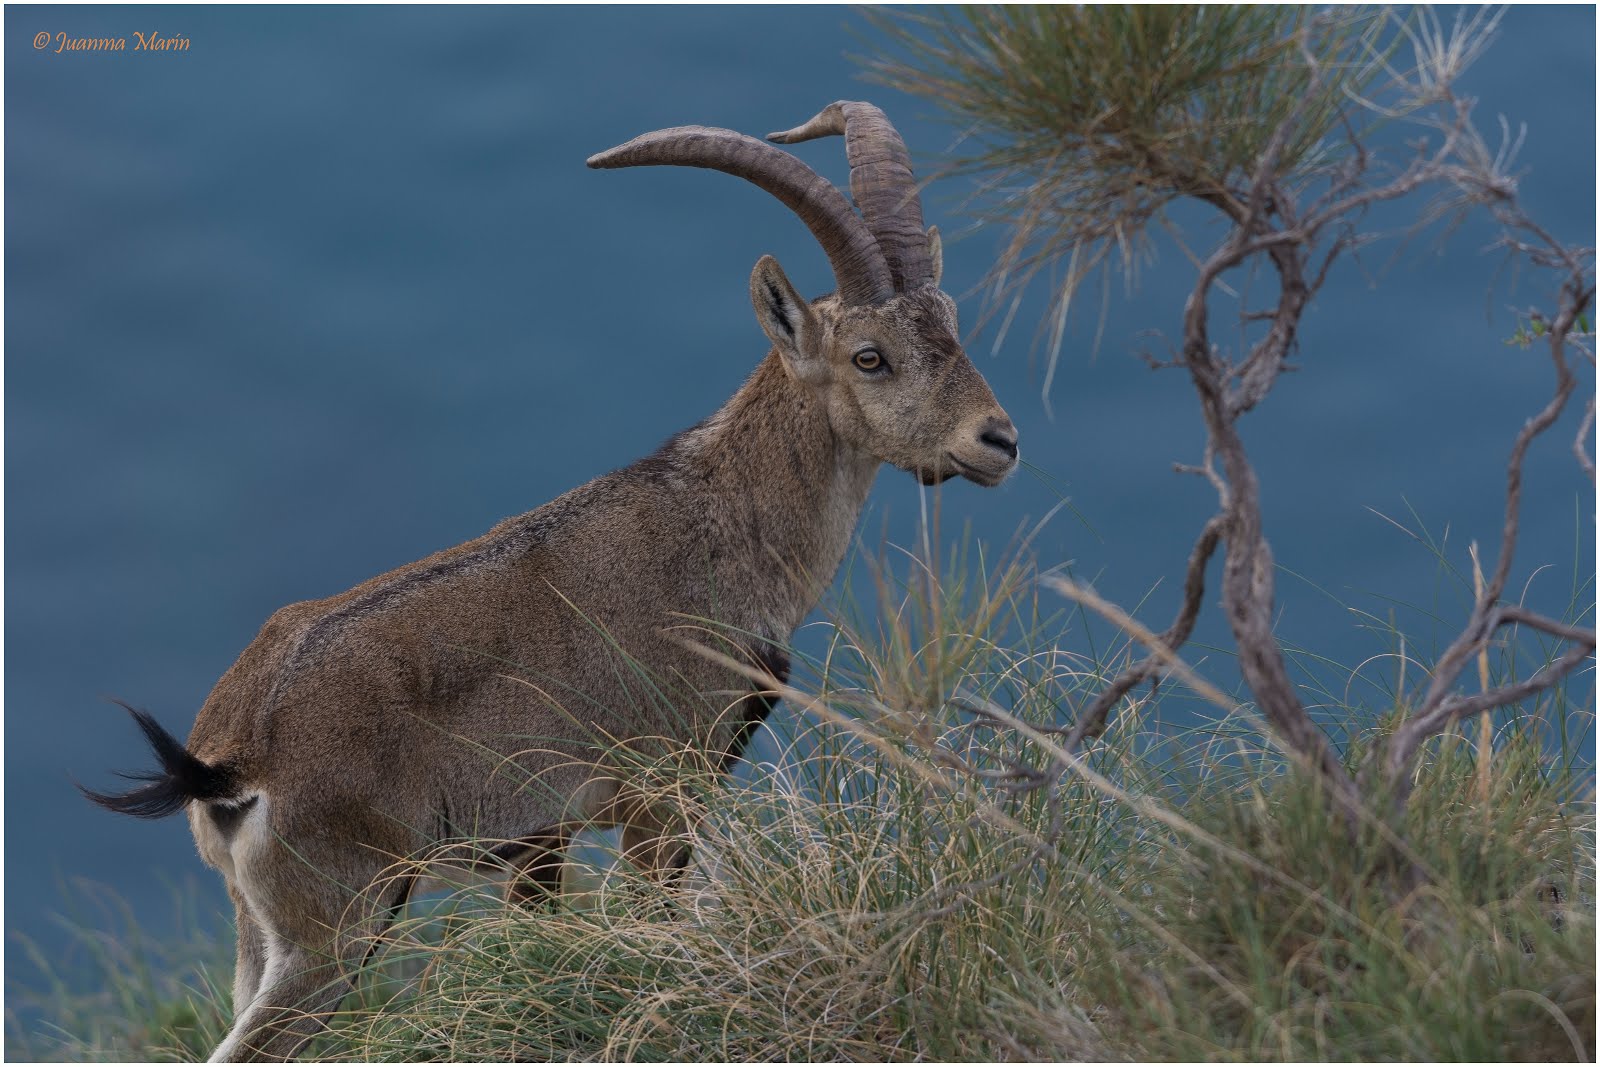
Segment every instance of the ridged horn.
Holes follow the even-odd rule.
[[[870,305],[883,302],[895,293],[893,277],[874,236],[861,218],[857,216],[842,192],[799,159],[757,139],[726,129],[697,126],[686,126],[650,132],[587,159],[588,167],[602,169],[655,165],[691,166],[716,170],[746,179],[781,200],[801,219],[816,238],[830,261],[841,298],[848,305]]]
[[[905,144],[882,110],[866,102],[836,101],[802,126],[768,135],[769,140],[788,145],[833,134],[845,136],[852,195],[889,266],[897,291],[908,291],[932,283],[932,266],[917,188]]]

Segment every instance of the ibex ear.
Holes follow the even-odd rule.
[[[939,286],[942,276],[942,242],[937,225],[933,225],[928,228],[929,252],[932,270],[931,285],[936,288]]]
[[[809,304],[801,299],[774,258],[768,254],[759,260],[752,273],[750,283],[751,295],[758,322],[794,375],[804,381],[818,382],[827,376],[826,363],[818,349],[818,324]]]

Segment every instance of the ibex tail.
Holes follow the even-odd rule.
[[[209,765],[193,755],[149,714],[118,701],[133,717],[160,761],[161,768],[159,772],[121,775],[126,779],[147,783],[122,795],[102,793],[78,786],[89,800],[112,811],[141,818],[156,819],[174,814],[192,800],[214,801],[232,798],[239,792],[235,774],[230,767]]]

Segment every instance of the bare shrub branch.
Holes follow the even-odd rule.
[[[1594,428],[1596,409],[1595,397],[1590,397],[1587,403],[1585,412],[1573,442],[1573,452],[1581,468],[1593,483],[1596,479],[1596,471],[1595,464],[1588,452],[1586,444],[1590,431]]]
[[[1560,310],[1548,330],[1547,338],[1557,383],[1549,403],[1521,427],[1513,444],[1507,470],[1505,515],[1499,558],[1492,576],[1478,593],[1467,624],[1439,658],[1423,700],[1390,741],[1384,759],[1384,773],[1402,801],[1409,781],[1408,770],[1422,744],[1466,715],[1510,704],[1550,687],[1585,661],[1595,648],[1595,632],[1559,624],[1498,604],[1509,575],[1519,531],[1523,465],[1529,445],[1558,419],[1577,384],[1566,358],[1567,336],[1592,303],[1594,292],[1581,263],[1573,263],[1563,246],[1552,245],[1553,260],[1572,264],[1573,273],[1562,285]],[[1574,643],[1574,648],[1521,683],[1465,698],[1451,692],[1456,680],[1475,651],[1506,622],[1522,622]],[[1526,225],[1515,204],[1501,208],[1504,218],[1512,225]]]
[[[987,217],[1014,224],[992,295],[1009,297],[1041,267],[1070,259],[1067,287],[1052,304],[1057,327],[1085,261],[1103,263],[1114,249],[1121,257],[1168,202],[1187,198],[1214,206],[1228,222],[1228,232],[1201,263],[1184,307],[1178,359],[1196,391],[1207,433],[1203,472],[1217,491],[1219,509],[1189,553],[1183,601],[1173,624],[1159,639],[1123,616],[1127,628],[1150,652],[1100,689],[1064,734],[1069,754],[1104,728],[1113,707],[1136,686],[1172,668],[1199,615],[1206,562],[1222,546],[1221,599],[1242,674],[1261,716],[1298,762],[1315,769],[1353,825],[1364,788],[1393,788],[1402,811],[1408,770],[1422,744],[1464,716],[1536,695],[1579,667],[1594,648],[1594,633],[1501,603],[1517,546],[1524,460],[1531,444],[1560,417],[1578,382],[1566,356],[1570,347],[1592,360],[1585,317],[1593,301],[1593,249],[1566,247],[1522,212],[1511,166],[1523,136],[1504,123],[1493,146],[1472,121],[1472,102],[1454,94],[1459,74],[1485,49],[1500,17],[1494,10],[1462,14],[1447,26],[1431,10],[1225,16],[1191,7],[1158,15],[1075,7],[1053,12],[979,12],[921,22],[942,28],[913,46],[916,62],[878,64],[879,78],[941,101],[987,149],[961,163],[1011,191],[1006,203]],[[1498,556],[1460,633],[1440,657],[1413,712],[1362,772],[1359,786],[1302,702],[1273,629],[1275,565],[1262,520],[1261,487],[1238,430],[1239,419],[1266,399],[1295,351],[1302,317],[1338,259],[1375,239],[1359,228],[1370,207],[1429,193],[1414,232],[1440,221],[1446,231],[1474,212],[1486,213],[1502,231],[1499,243],[1512,257],[1560,276],[1555,313],[1534,319],[1556,372],[1552,398],[1515,436],[1507,469],[1504,524]],[[1573,646],[1523,680],[1467,697],[1453,691],[1462,669],[1501,626],[1524,624]],[[1245,314],[1242,322],[1266,327],[1232,360],[1210,336],[1210,299],[1230,271],[1262,269],[1277,287],[1275,307]],[[1424,133],[1396,166],[1373,147],[1367,122],[1414,122]],[[1592,480],[1594,465],[1583,446],[1594,417],[1592,401],[1573,449]],[[1250,122],[1219,110],[1247,99],[1259,104]],[[1130,69],[1130,46],[1167,57]],[[1166,43],[1182,39],[1173,59]]]
[[[1076,753],[1084,740],[1099,737],[1104,731],[1110,711],[1132,689],[1161,672],[1164,661],[1162,655],[1153,650],[1142,660],[1120,674],[1100,692],[1067,731],[1062,747],[1069,753]],[[1173,623],[1159,638],[1160,647],[1167,649],[1176,649],[1187,643],[1199,614],[1203,599],[1205,569],[1214,553],[1222,533],[1224,519],[1219,515],[1208,521],[1191,552],[1186,572],[1183,602]]]

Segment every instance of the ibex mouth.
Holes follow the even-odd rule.
[[[948,452],[938,467],[917,467],[909,469],[923,486],[938,485],[959,475],[983,487],[992,488],[1002,483],[1016,464],[1010,462],[1003,471],[991,471],[963,461]]]
[[[1016,466],[1015,459],[1008,463],[1003,470],[997,471],[987,470],[968,463],[964,462],[953,454],[947,454],[947,458],[955,468],[955,472],[975,483],[987,488],[994,487],[1002,483]]]

